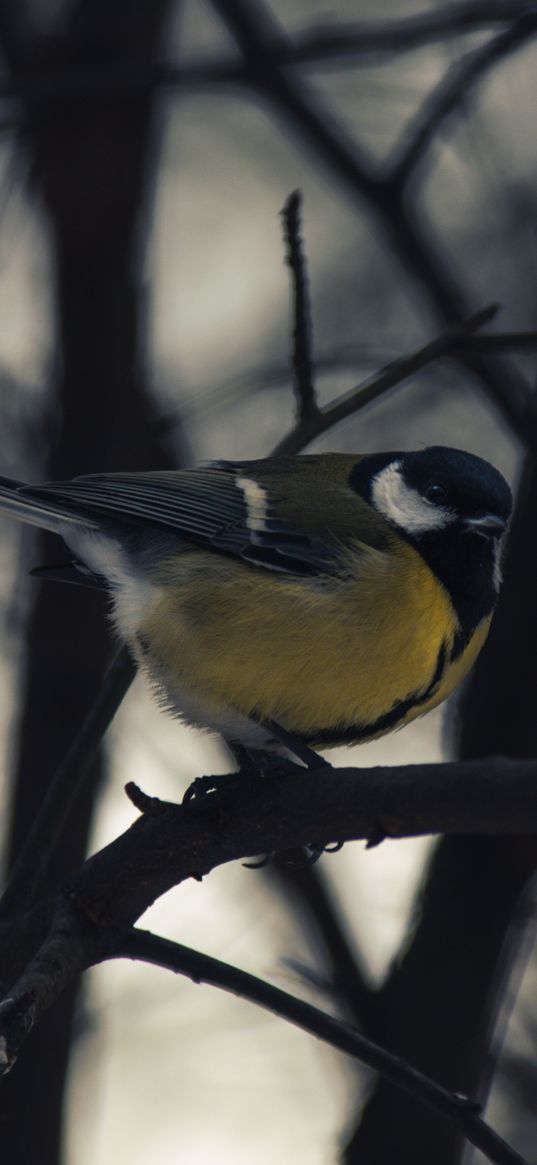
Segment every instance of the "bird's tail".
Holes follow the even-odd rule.
[[[91,518],[75,511],[66,500],[60,498],[51,500],[32,496],[32,487],[14,479],[0,476],[0,511],[28,524],[42,528],[64,536],[70,528],[87,529],[96,526]]]

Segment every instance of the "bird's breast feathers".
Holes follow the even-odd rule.
[[[455,662],[450,659],[459,626],[449,595],[411,544],[399,543],[397,556],[361,546],[359,554],[349,553],[339,578],[307,580],[269,575],[241,563],[193,550],[167,561],[140,608],[136,627],[127,592],[118,600],[117,617],[120,625],[122,605],[131,625],[127,636],[151,676],[159,682],[166,702],[187,720],[233,734],[233,719],[273,720],[314,743],[330,743],[373,738],[426,712],[447,696],[469,669],[486,636],[489,619],[482,623]]]

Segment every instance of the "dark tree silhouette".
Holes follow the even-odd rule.
[[[144,299],[141,272],[151,197],[158,175],[160,92],[239,89],[245,101],[259,100],[274,120],[273,133],[286,135],[381,238],[432,339],[409,348],[362,384],[322,408],[317,401],[304,250],[300,235],[300,197],[293,194],[286,206],[287,255],[294,281],[294,373],[297,423],[279,442],[278,451],[295,452],[393,389],[403,392],[421,369],[447,360],[475,384],[526,450],[500,608],[488,643],[460,702],[456,763],[374,770],[314,771],[293,781],[276,777],[239,798],[229,789],[204,813],[158,801],[131,785],[129,795],[142,814],[129,831],[85,863],[94,803],[105,773],[99,742],[135,671],[124,652],[102,682],[112,651],[101,592],[45,584],[38,592],[28,620],[8,863],[15,872],[0,908],[1,953],[0,1060],[13,1070],[0,1087],[1,1144],[7,1161],[56,1165],[62,1160],[62,1105],[80,971],[106,959],[128,957],[155,963],[253,999],[360,1059],[378,1074],[345,1139],[344,1160],[372,1165],[458,1165],[467,1139],[498,1163],[523,1161],[478,1114],[475,1104],[486,1102],[495,1060],[493,1030],[519,944],[518,914],[521,898],[535,869],[537,820],[534,694],[536,550],[534,532],[536,399],[517,354],[535,349],[535,332],[489,330],[496,310],[476,301],[460,258],[462,243],[442,232],[422,197],[442,131],[468,110],[480,87],[518,51],[528,50],[537,32],[535,8],[525,3],[459,3],[391,20],[287,31],[264,0],[213,0],[211,7],[234,47],[234,56],[172,63],[162,46],[177,3],[73,2],[46,33],[30,5],[8,0],[0,6],[0,39],[6,63],[0,98],[11,103],[6,121],[30,159],[32,191],[45,213],[53,261],[59,371],[50,386],[40,472],[57,479],[89,471],[173,465],[174,455],[146,384]],[[393,835],[443,834],[427,870],[419,919],[402,958],[377,990],[350,946],[345,918],[319,870],[277,862],[269,872],[303,926],[313,924],[322,945],[318,976],[330,979],[339,1021],[244,973],[135,928],[141,911],[172,885],[245,855],[300,848],[324,827],[338,839],[374,838],[380,822]],[[381,164],[338,122],[305,70],[329,62],[355,66],[447,40],[457,53]],[[58,551],[42,538],[35,560],[54,562]]]

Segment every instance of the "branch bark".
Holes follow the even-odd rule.
[[[55,917],[63,922],[66,900],[79,921],[76,938],[85,948],[75,959],[76,970],[102,956],[159,896],[189,877],[199,879],[221,864],[259,853],[295,849],[315,839],[323,841],[377,838],[380,831],[393,838],[427,833],[464,834],[537,834],[537,761],[496,758],[450,764],[352,769],[319,768],[252,781],[241,780],[182,806],[134,794],[145,810],[127,831],[83,864],[61,890],[56,900],[40,903],[39,937]],[[12,961],[12,981],[24,974],[29,961],[28,942],[23,919],[16,920],[22,936],[19,965]],[[83,929],[89,925],[92,937],[89,943]],[[51,966],[56,977],[57,959]]]
[[[156,898],[188,877],[201,878],[218,865],[247,856],[293,848],[316,841],[369,839],[382,830],[390,837],[415,836],[440,832],[446,834],[537,834],[537,761],[494,758],[478,761],[365,769],[331,769],[326,767],[255,781],[240,781],[200,800],[181,806],[151,799],[149,809],[122,835],[87,861],[68,886],[82,912],[108,926],[131,926]]]

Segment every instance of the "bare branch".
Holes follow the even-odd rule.
[[[518,48],[523,47],[531,37],[537,33],[537,13],[534,7],[520,15],[509,27],[483,45],[454,62],[438,85],[427,97],[396,148],[396,155],[386,164],[386,178],[400,187],[404,186],[435,139],[442,124],[470,95],[477,84],[497,62]]]
[[[37,891],[43,894],[51,861],[61,840],[62,831],[72,807],[77,799],[103,736],[122,701],[136,673],[136,667],[127,650],[122,648],[105,676],[100,691],[66,754],[58,768],[43,800],[38,814],[15,863],[9,883],[0,903],[0,915],[3,919],[22,910],[27,910],[35,899]]]
[[[478,761],[368,769],[332,769],[326,766],[253,782],[240,781],[202,799],[180,806],[160,801],[158,811],[140,816],[126,832],[86,862],[68,883],[78,911],[109,926],[131,926],[156,898],[188,877],[201,877],[220,864],[258,854],[294,848],[315,841],[369,839],[382,831],[390,837],[415,836],[434,833],[457,834],[533,834],[537,832],[537,761],[492,758]]]
[[[468,320],[461,331],[452,331],[435,339],[423,347],[387,365],[385,369],[336,399],[332,404],[299,422],[278,444],[273,451],[273,455],[296,454],[315,438],[370,404],[438,358],[453,355],[476,341],[471,332],[491,319],[491,310],[497,311],[495,305],[493,309],[486,309]],[[527,423],[532,397],[529,397],[526,408],[516,424],[516,431]],[[494,337],[485,337],[485,351],[487,341],[494,341]],[[536,344],[532,333],[532,345]],[[513,413],[518,405],[514,404]]]
[[[105,959],[123,957],[146,961],[188,976],[198,983],[207,982],[254,1002],[366,1064],[462,1130],[469,1141],[484,1152],[495,1165],[525,1165],[523,1159],[502,1140],[479,1116],[479,1107],[469,1099],[451,1093],[396,1056],[371,1041],[352,1028],[317,1008],[248,973],[213,958],[146,932],[134,930],[119,939],[93,921],[83,920],[65,899],[61,899],[51,931],[24,973],[0,1006],[0,1072],[5,1075],[14,1065],[20,1047],[42,1014],[81,970]]]
[[[294,33],[292,54],[284,59],[284,63],[317,63],[332,59],[358,58],[372,54],[400,53],[453,36],[458,36],[512,21],[518,12],[527,11],[527,0],[493,0],[489,3],[478,0],[472,2],[453,3],[390,21],[338,24],[327,24]]]
[[[244,63],[233,77],[249,84],[265,94],[284,116],[286,125],[293,125],[352,193],[366,199],[372,210],[382,221],[395,252],[406,271],[426,292],[437,315],[451,324],[469,314],[470,307],[449,266],[432,242],[429,230],[403,205],[401,185],[388,175],[384,179],[376,175],[373,161],[359,144],[350,141],[342,128],[324,112],[316,96],[304,82],[292,77],[281,67],[293,50],[293,41],[284,34],[268,9],[258,0],[255,15],[245,0],[212,0],[243,52]],[[156,84],[177,84],[184,72],[163,64],[155,75],[134,65],[132,74],[119,68],[109,77],[104,68],[98,75],[77,66],[76,77],[56,71],[49,79],[49,93],[44,92],[45,76],[18,76],[16,92],[28,102],[66,96],[75,90],[86,93],[89,85],[96,99],[101,96],[108,101],[111,90],[119,97],[123,90],[127,96],[135,89],[149,90]],[[482,383],[504,415],[512,421],[515,400],[515,420],[524,409],[527,386],[517,368],[496,369],[478,353],[465,353],[465,364]],[[533,9],[516,3],[491,5],[491,23],[495,12],[499,22],[520,11],[524,14],[505,32],[505,50],[533,33],[537,18]],[[484,5],[468,5],[469,21],[488,19]],[[212,81],[223,81],[229,73],[227,65],[213,72]],[[463,6],[457,6],[456,19],[463,25]],[[11,83],[6,81],[3,92],[12,94]],[[524,440],[524,425],[517,433]],[[451,89],[450,107],[454,97]]]
[[[195,400],[181,410],[181,419],[203,416],[214,410],[220,410],[230,403],[235,404],[250,397],[255,392],[289,385],[289,363],[283,359],[245,367],[244,371],[220,382],[217,386],[209,385],[200,391]],[[317,375],[346,372],[363,363],[371,364],[385,360],[388,353],[395,360],[398,355],[392,356],[394,349],[388,340],[385,344],[371,343],[342,344],[332,349],[328,348],[316,354],[315,367]],[[537,351],[537,331],[517,331],[488,334],[460,334],[457,343],[457,350],[469,354],[477,353],[485,356],[513,352],[528,353]],[[173,413],[169,418],[169,425],[174,426]],[[528,392],[528,400],[534,395]]]
[[[169,969],[186,976],[196,983],[207,983],[225,990],[260,1006],[357,1059],[453,1124],[462,1131],[470,1143],[479,1148],[495,1165],[524,1165],[522,1158],[479,1117],[479,1107],[470,1100],[450,1092],[398,1057],[367,1038],[355,1029],[316,1007],[251,974],[222,961],[144,931],[132,929],[113,956],[140,960]]]
[[[84,967],[125,952],[124,932],[157,896],[187,877],[200,877],[220,863],[251,854],[253,847],[264,850],[292,848],[313,837],[367,837],[380,830],[393,836],[436,831],[459,833],[537,833],[537,762],[497,758],[483,761],[391,768],[306,771],[225,788],[217,794],[182,807],[134,795],[146,812],[119,838],[84,864],[58,897],[49,933],[0,1007],[0,1058],[5,1071],[10,1069],[19,1046],[42,1013]],[[520,1161],[486,1126],[465,1124],[465,1132],[496,1161],[511,1165]],[[365,1048],[368,1063],[381,1069],[370,1057],[385,1054],[366,1041],[344,1048],[342,1035],[338,1046],[361,1056]],[[460,1109],[466,1120],[477,1116],[464,1100]],[[346,1028],[327,1018],[327,1024],[336,1023],[337,1034],[346,1033]],[[399,1083],[408,1082],[408,1068],[403,1068]],[[402,1070],[397,1061],[391,1061],[390,1072]],[[309,1027],[324,1038],[324,1030]]]
[[[476,352],[486,354],[491,354],[511,351],[528,352],[537,351],[537,332],[527,331],[529,332],[510,332],[485,335],[461,336],[457,342],[457,349],[465,352]]]
[[[56,909],[49,932],[19,978],[10,989],[8,996],[0,1003],[0,1074],[5,1074],[13,1068],[20,1046],[42,1015],[84,969],[102,960],[110,950],[110,935],[78,915],[65,895],[60,893],[57,900]]]
[[[277,64],[286,66],[330,63],[353,64],[358,59],[377,58],[413,50],[422,46],[510,22],[528,7],[527,0],[474,0],[467,3],[462,2],[389,21],[371,22],[326,23],[295,31],[289,42],[274,47],[274,59]],[[94,98],[127,97],[149,88],[173,88],[181,91],[196,88],[249,83],[248,71],[240,63],[220,57],[212,56],[179,66],[164,61],[152,69],[129,62],[111,68],[101,61],[98,67],[80,62],[75,69],[63,63],[51,70],[40,69],[38,75],[33,69],[19,76],[16,82],[10,77],[0,78],[0,100],[20,96],[26,101],[70,100],[81,96]]]
[[[439,318],[454,326],[472,312],[465,292],[456,279],[448,258],[444,258],[433,242],[431,230],[421,208],[419,218],[404,196],[404,190],[393,182],[377,177],[372,159],[323,108],[314,90],[302,79],[297,79],[277,65],[278,54],[289,41],[268,7],[258,0],[254,11],[246,0],[212,0],[213,7],[219,12],[242,54],[251,84],[270,101],[276,112],[283,116],[285,126],[298,132],[302,144],[311,148],[353,195],[366,200],[372,211],[383,224],[396,256],[406,272],[426,294],[430,306]],[[519,425],[518,433],[522,440],[528,439],[525,424],[519,424],[521,414],[525,412],[529,388],[516,367],[493,365],[476,354],[466,354],[464,364],[482,384],[489,396],[511,424]]]
[[[301,191],[294,191],[288,198],[282,211],[286,249],[286,261],[291,270],[292,279],[294,312],[292,365],[294,373],[295,394],[297,403],[297,413],[299,421],[306,421],[318,415],[319,411],[315,397],[312,348],[311,308],[309,298],[307,267],[303,252],[300,229],[301,207]]]

